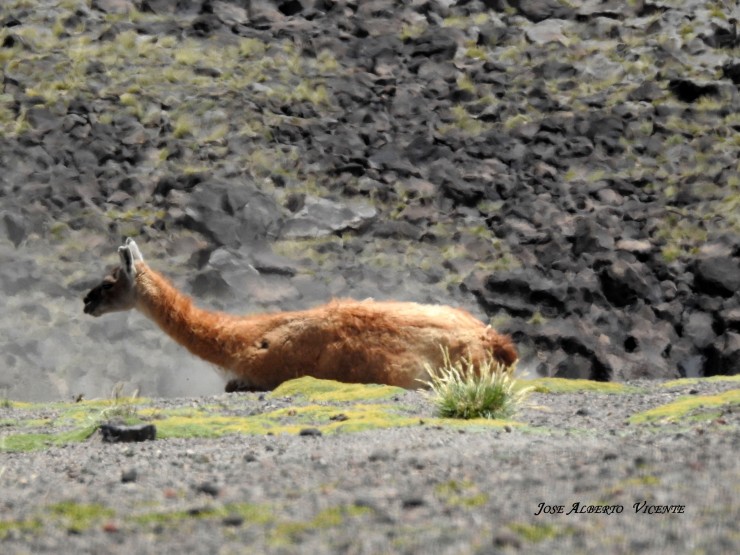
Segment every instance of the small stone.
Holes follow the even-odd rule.
[[[410,496],[403,499],[401,503],[403,509],[408,509],[418,507],[424,505],[424,501],[423,498],[416,496]]]
[[[128,483],[135,482],[138,478],[138,473],[136,469],[132,468],[122,472],[121,479],[121,483]]]
[[[515,534],[511,532],[505,531],[499,533],[494,536],[492,542],[494,547],[499,548],[510,546],[518,549],[521,545],[521,541],[519,537]]]
[[[640,240],[622,239],[617,241],[615,246],[617,249],[624,250],[640,254],[645,254],[650,253],[653,249],[653,245],[649,241],[645,240]]]
[[[103,526],[103,531],[107,533],[115,533],[120,531],[120,529],[118,525],[114,522],[106,522]]]
[[[235,514],[230,514],[223,518],[222,523],[223,525],[236,527],[240,526],[244,523],[244,519],[241,515]]]
[[[368,456],[368,460],[371,462],[388,460],[392,458],[392,454],[387,451],[383,450],[375,450]]]
[[[559,19],[548,19],[531,26],[525,30],[525,35],[528,40],[533,43],[540,46],[548,43],[557,42],[565,45],[570,44],[564,33],[566,29],[570,26],[569,22]]]
[[[318,437],[323,435],[321,431],[319,429],[315,428],[304,428],[299,431],[299,436],[305,436]]]
[[[211,482],[203,482],[195,487],[196,491],[215,497],[220,493],[220,488],[215,484]]]
[[[320,199],[311,197],[306,199],[303,208],[287,221],[282,231],[283,238],[293,239],[309,239],[349,231],[356,231],[367,226],[376,218],[377,210],[369,204],[356,202],[349,204],[338,203],[327,199]]]

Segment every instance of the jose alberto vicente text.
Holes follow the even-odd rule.
[[[563,514],[567,515],[576,514],[621,514],[624,510],[624,506],[619,504],[609,505],[592,505],[575,502],[571,505],[569,510],[565,513],[566,505],[550,505],[543,502],[538,505],[537,511],[533,514],[536,516],[543,514]],[[632,507],[635,513],[650,514],[683,514],[685,511],[685,505],[652,505],[647,503],[647,501],[633,503]]]

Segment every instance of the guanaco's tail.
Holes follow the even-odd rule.
[[[489,327],[487,329],[489,349],[492,353],[494,359],[508,367],[513,365],[518,359],[518,354],[516,349],[510,336],[497,333],[496,331]]]

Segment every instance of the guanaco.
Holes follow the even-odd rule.
[[[110,312],[135,309],[154,321],[164,332],[195,355],[222,368],[231,378],[225,391],[260,391],[273,389],[284,381],[303,376],[355,383],[378,383],[410,388],[423,387],[422,380],[428,380],[427,367],[437,368],[444,363],[443,348],[454,363],[464,357],[476,366],[488,356],[509,367],[517,360],[517,353],[510,337],[498,333],[464,310],[448,306],[420,304],[411,302],[338,300],[307,310],[265,313],[241,316],[201,309],[160,274],[146,264],[136,243],[130,237],[118,250],[121,263],[84,297],[84,313],[97,317]]]

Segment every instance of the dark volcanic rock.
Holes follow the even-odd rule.
[[[375,217],[377,213],[375,209],[369,206],[359,204],[353,205],[347,205],[324,199],[307,198],[302,209],[286,222],[281,235],[287,238],[310,238],[323,236],[334,233],[349,230],[358,230],[368,225]]]
[[[8,239],[17,247],[26,237],[28,232],[25,220],[20,214],[9,213],[7,212],[2,215],[2,222],[4,225]]]
[[[281,227],[282,216],[274,199],[260,191],[249,183],[243,183],[238,188],[221,181],[207,181],[196,185],[188,198],[188,204],[183,222],[187,227],[199,231],[210,238],[215,244],[233,247],[242,244],[277,236]]]
[[[624,307],[634,303],[639,299],[653,301],[657,300],[656,283],[648,281],[651,277],[650,271],[643,265],[637,262],[631,263],[621,260],[617,260],[605,266],[600,272],[599,276],[602,286],[602,290],[607,300],[616,307]]]
[[[251,253],[250,257],[254,268],[262,274],[273,274],[291,277],[297,273],[297,267],[293,260],[287,258],[265,250],[259,250]]]
[[[438,61],[450,60],[455,54],[458,47],[458,35],[453,29],[439,30],[430,31],[411,41],[411,55],[415,57],[421,57]]]
[[[206,268],[198,273],[189,280],[190,287],[194,295],[201,297],[209,295],[224,296],[235,293],[223,277],[220,271],[214,268]]]
[[[733,257],[719,256],[700,260],[695,266],[694,271],[695,285],[698,290],[709,295],[717,295],[725,297],[729,297],[740,290],[740,261]]]
[[[697,349],[701,350],[706,348],[715,342],[716,338],[713,328],[713,319],[711,315],[703,312],[692,312],[686,315],[683,326],[683,334],[691,339]]]
[[[737,28],[737,20],[734,18],[730,18],[725,24],[721,25],[713,24],[714,29],[712,33],[708,35],[703,35],[702,38],[706,43],[714,48],[724,48],[731,49],[740,46],[740,34]]]
[[[722,68],[724,77],[729,78],[735,85],[740,85],[740,63],[726,63]]]
[[[583,217],[578,219],[572,236],[573,246],[573,255],[579,256],[585,253],[592,253],[610,251],[614,245],[614,240],[613,235],[609,229],[599,224],[591,218],[585,218]]]
[[[656,83],[652,81],[645,81],[638,87],[631,92],[629,96],[630,100],[645,101],[649,102],[654,100],[663,96],[664,93],[661,87]]]
[[[537,22],[552,18],[568,19],[574,17],[574,11],[567,3],[560,0],[509,0],[509,4],[516,9],[523,15],[532,21]]]
[[[674,79],[669,82],[669,89],[678,99],[688,103],[692,103],[705,96],[719,96],[719,88],[714,84],[701,84],[688,79]]]

